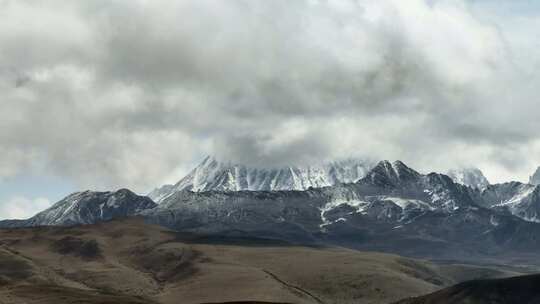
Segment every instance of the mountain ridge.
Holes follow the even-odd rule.
[[[183,178],[174,185],[166,185],[156,188],[147,195],[159,204],[174,192],[189,190],[194,192],[213,191],[241,191],[245,190],[254,191],[299,190],[306,190],[311,187],[316,188],[334,185],[340,183],[349,183],[354,182],[361,178],[374,166],[373,162],[367,160],[351,159],[323,163],[310,166],[289,166],[278,168],[260,168],[227,162],[222,162],[208,155],[202,162]]]
[[[508,212],[482,205],[488,198],[481,199],[481,190],[456,183],[446,175],[437,173],[421,174],[400,162],[381,161],[363,178],[355,183],[308,189],[304,191],[247,191],[233,192],[221,191],[199,192],[181,191],[170,197],[154,208],[142,212],[148,221],[174,229],[191,231],[199,233],[239,233],[309,242],[323,241],[355,248],[403,253],[424,257],[443,256],[455,251],[462,259],[487,250],[495,254],[504,254],[511,246],[538,248],[540,244],[535,240],[533,231],[540,233],[540,225],[526,221]]]
[[[469,167],[467,168],[461,168],[453,169],[449,170],[446,174],[450,177],[457,183],[458,183],[482,190],[486,188],[490,183],[481,170],[477,168]]]
[[[92,191],[88,190],[80,192],[73,193],[44,210],[26,220],[14,220],[0,221],[0,226],[15,227],[42,226],[67,226],[83,224],[92,224],[103,221],[136,215],[142,210],[153,208],[157,205],[149,198],[144,196],[140,196],[127,189],[120,189],[116,191]]]
[[[124,195],[119,208],[113,208],[115,204],[108,204],[112,192],[80,192],[71,195],[29,220],[0,222],[0,227],[86,224],[126,216],[142,216],[147,222],[167,227],[174,230],[195,233],[271,238],[306,244],[330,244],[360,249],[384,251],[419,257],[444,257],[449,259],[505,255],[515,252],[516,258],[525,253],[534,255],[536,250],[540,250],[540,241],[535,236],[540,233],[540,224],[536,223],[540,204],[540,190],[535,186],[517,182],[489,185],[484,191],[454,182],[448,175],[437,173],[422,174],[399,161],[381,161],[355,183],[340,183],[335,185],[304,190],[246,191],[207,191],[195,192],[188,190],[176,191],[157,204],[145,197],[138,196],[128,190],[120,190]],[[102,215],[103,206],[111,207]],[[82,201],[79,196],[87,198]]]

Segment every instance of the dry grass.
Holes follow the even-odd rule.
[[[233,242],[229,245],[221,243],[198,243],[182,241],[179,235],[160,227],[148,225],[137,219],[131,219],[81,227],[63,228],[48,227],[25,229],[0,230],[0,303],[208,303],[225,303],[388,303],[402,298],[425,294],[455,283],[468,274],[491,277],[516,274],[469,266],[436,265],[428,262],[408,259],[393,255],[370,252],[362,252],[340,248],[312,248],[270,243]]]

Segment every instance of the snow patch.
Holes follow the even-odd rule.
[[[359,200],[348,200],[336,199],[338,200],[333,200],[324,205],[322,208],[319,208],[320,212],[321,222],[322,222],[318,227],[322,228],[338,221],[347,221],[343,218],[340,218],[335,221],[331,221],[326,218],[325,214],[330,211],[334,209],[343,205],[347,205],[355,209],[355,213],[363,213],[370,204],[370,203],[365,201]]]

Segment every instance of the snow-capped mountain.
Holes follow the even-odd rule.
[[[387,161],[381,161],[378,165],[373,168],[366,176],[351,187],[357,198],[360,197],[364,202],[369,202],[368,207],[374,205],[384,202],[389,203],[401,213],[395,218],[401,221],[406,219],[412,214],[427,211],[435,211],[443,213],[450,213],[462,208],[467,208],[475,204],[468,195],[468,188],[459,184],[455,184],[448,176],[435,173],[424,175],[410,168],[400,161],[391,163]],[[395,217],[387,214],[386,217]]]
[[[447,171],[447,175],[454,180],[454,182],[478,189],[484,189],[490,184],[486,177],[483,175],[482,171],[477,168],[460,168],[458,169],[454,169]]]
[[[399,161],[393,163],[383,161],[378,164],[356,183],[344,184],[298,191],[207,192],[179,191],[168,197],[156,208],[144,212],[152,221],[177,229],[185,229],[189,226],[208,231],[225,227],[262,230],[265,225],[275,226],[278,232],[278,226],[294,223],[300,221],[302,229],[306,229],[312,233],[326,231],[330,226],[340,222],[356,221],[361,218],[387,223],[400,224],[409,223],[428,211],[443,214],[450,214],[460,209],[477,208],[469,194],[470,188],[455,183],[445,175],[433,173],[426,175],[421,174]]]
[[[4,221],[1,226],[65,226],[81,224],[92,224],[98,222],[135,215],[144,210],[157,206],[152,200],[147,197],[138,195],[126,189],[121,189],[114,192],[95,192],[91,191],[77,192],[70,195],[59,201],[49,208],[26,220]]]
[[[194,192],[215,191],[240,191],[244,190],[255,191],[300,190],[305,190],[311,187],[316,188],[334,185],[340,183],[350,183],[355,182],[364,176],[375,164],[371,161],[352,159],[309,166],[291,166],[280,168],[259,168],[219,161],[212,157],[206,157],[203,162],[175,185],[165,185],[152,191],[148,196],[159,203],[176,192],[184,190],[189,190]]]
[[[162,201],[176,191],[175,189],[175,185],[173,185],[167,184],[155,189],[148,194],[148,197],[152,199],[152,200],[156,202],[160,202]]]
[[[241,235],[276,238],[304,242],[324,242],[371,250],[381,250],[426,257],[433,256],[454,258],[463,251],[463,258],[470,257],[472,252],[503,252],[525,244],[531,248],[540,248],[540,242],[533,236],[540,231],[540,224],[525,221],[504,210],[485,203],[500,198],[500,194],[483,197],[480,190],[456,183],[448,176],[435,173],[421,174],[399,161],[392,163],[383,160],[356,183],[309,189],[305,191],[254,191],[202,192],[180,191],[173,194],[156,207],[142,212],[147,221],[178,230],[204,234]]]
[[[517,182],[508,182],[508,183],[489,185],[485,190],[481,192],[480,197],[477,201],[481,205],[488,208],[510,213],[527,221],[536,222],[540,222],[540,190],[539,186]]]
[[[187,189],[171,192],[158,206],[148,198],[136,195],[128,190],[120,190],[116,192],[83,192],[72,194],[48,209],[27,220],[19,221],[1,221],[0,227],[88,224],[120,217],[135,215],[144,217],[147,222],[157,224],[180,231],[208,235],[274,238],[303,243],[315,242],[369,250],[387,251],[421,257],[468,258],[475,254],[505,253],[518,249],[527,252],[540,252],[540,224],[536,223],[540,202],[537,187],[530,185],[515,183],[489,185],[484,191],[454,182],[448,175],[435,173],[421,174],[399,161],[394,162],[382,161],[366,173],[364,177],[353,183],[339,183],[329,186],[304,190],[244,191],[204,191],[194,192]],[[218,166],[218,162],[207,160],[207,167]]]
[[[540,167],[538,167],[534,174],[529,178],[529,184],[536,185],[540,185]]]

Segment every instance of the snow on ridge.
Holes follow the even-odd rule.
[[[323,207],[319,208],[320,212],[321,220],[322,223],[318,226],[322,229],[327,226],[340,220],[341,219],[345,220],[343,217],[335,221],[331,221],[326,218],[325,214],[330,211],[341,206],[346,205],[356,209],[355,213],[363,213],[370,204],[371,203],[366,201],[355,199],[350,200],[340,199],[335,199],[325,204]]]
[[[457,169],[452,169],[447,172],[447,174],[454,182],[474,188],[480,189],[481,190],[486,188],[490,184],[489,182],[480,169],[476,168],[459,168]]]
[[[355,182],[362,178],[376,165],[372,161],[350,159],[342,161],[336,161],[308,166],[291,166],[280,168],[259,168],[219,161],[211,157],[206,157],[203,162],[175,185],[166,185],[151,192],[148,197],[159,203],[165,200],[173,194],[180,191],[189,190],[194,192],[215,191],[253,191],[306,190],[311,187],[316,188],[330,186],[340,183],[350,183]]]

